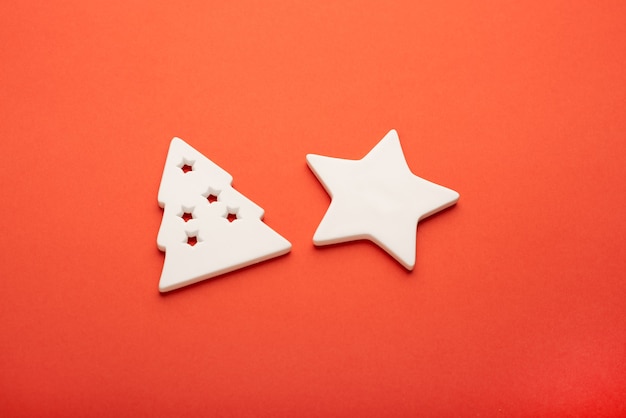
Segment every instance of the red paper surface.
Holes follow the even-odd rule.
[[[1,117],[0,214],[0,414],[4,416],[234,416],[238,417],[523,416],[624,416],[626,406],[626,2],[478,2],[474,1],[318,2],[235,1],[231,2],[21,2],[5,2],[0,11],[0,113]],[[293,243],[291,254],[162,296],[157,288],[163,257],[155,242],[162,212],[155,199],[171,137],[178,135],[233,175],[235,187],[266,210],[265,222]],[[307,152],[358,160],[392,128],[397,128],[409,165],[415,174],[460,192],[458,205],[422,222],[417,229],[417,268],[409,273],[381,249],[366,241],[315,249],[311,238],[331,199],[304,162]]]

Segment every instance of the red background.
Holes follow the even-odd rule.
[[[544,1],[431,1],[326,1],[140,2],[6,2],[0,8],[0,123],[2,163],[0,167],[0,416],[460,416],[626,415],[626,2]],[[157,289],[163,258],[155,243],[162,212],[155,199],[169,143],[178,135],[233,175],[235,187],[266,210],[265,222],[293,243],[291,254],[162,296]],[[412,172],[461,193],[458,205],[419,224],[416,269],[409,274],[384,251],[367,241],[315,249],[311,238],[330,200],[304,161],[307,152],[358,160],[392,128],[397,129]]]

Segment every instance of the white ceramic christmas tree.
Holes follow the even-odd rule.
[[[165,252],[165,260],[159,284],[159,291],[165,292],[288,253],[292,244],[261,221],[265,211],[231,187],[232,176],[179,138],[172,138],[158,194],[159,205],[164,209],[162,221],[157,238],[158,248]]]

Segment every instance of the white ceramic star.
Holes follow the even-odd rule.
[[[391,130],[362,160],[349,160],[311,154],[307,155],[307,162],[332,199],[329,207],[313,237],[314,244],[319,246],[361,239],[369,239],[384,249],[406,268],[412,270],[415,264],[416,230],[419,221],[456,203],[459,197],[457,192],[415,176],[410,170],[405,160],[398,136],[395,130]]]

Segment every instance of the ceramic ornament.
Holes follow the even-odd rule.
[[[291,248],[291,243],[261,221],[265,211],[232,187],[232,176],[179,138],[173,138],[170,145],[158,194],[158,203],[163,209],[163,216],[157,239],[158,248],[165,253],[165,259],[158,290],[165,292],[288,253]]]
[[[322,184],[332,199],[329,207],[314,235],[313,242],[318,246],[362,239],[369,239],[384,249],[407,269],[412,270],[415,264],[416,240],[416,229],[419,221],[456,203],[460,195],[452,190],[418,177],[411,172],[404,157],[398,136],[395,130],[391,130],[366,156],[359,160],[342,159],[310,154],[306,157],[308,165]]]

